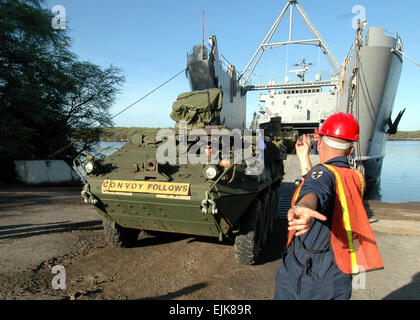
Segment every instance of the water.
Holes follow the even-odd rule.
[[[380,193],[380,197],[381,201],[386,202],[396,203],[414,201],[420,202],[420,141],[387,141],[386,148],[386,155],[384,159],[382,171]],[[111,154],[123,146],[126,142],[100,142],[95,152],[107,155]]]
[[[420,202],[420,141],[387,141],[386,148],[386,155],[384,159],[381,178],[381,185],[380,189],[381,201],[394,203],[414,201]]]
[[[106,142],[102,141],[98,143],[98,144],[91,153],[94,156],[102,155],[106,156],[110,155],[122,147],[127,142]]]

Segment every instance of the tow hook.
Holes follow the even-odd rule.
[[[83,198],[85,203],[93,204],[93,205],[97,204],[98,201],[93,195],[90,191],[90,185],[87,183],[86,183],[83,188],[82,193],[81,191],[81,195]]]
[[[216,206],[216,202],[214,200],[210,199],[208,199],[208,194],[206,191],[206,198],[201,202],[202,212],[204,214],[206,214],[210,212],[212,215],[216,215],[218,212],[218,210]]]

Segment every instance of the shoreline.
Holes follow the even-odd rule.
[[[101,130],[103,130],[99,137],[99,141],[104,142],[123,142],[128,140],[132,136],[137,134],[141,134],[146,135],[155,134],[161,127],[108,127]],[[389,141],[420,141],[420,130],[413,131],[399,131],[394,135],[388,136],[386,140]]]
[[[389,138],[391,139],[387,139],[387,141],[420,141],[420,138]]]
[[[420,137],[418,138],[389,138],[385,141],[420,141]],[[127,139],[115,140],[101,139],[97,141],[100,142],[126,142],[130,139]]]

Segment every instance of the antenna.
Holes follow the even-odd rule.
[[[202,12],[202,55],[204,61],[205,58],[205,20],[204,9]]]
[[[202,44],[204,48],[205,34],[205,15],[203,10],[202,13]]]

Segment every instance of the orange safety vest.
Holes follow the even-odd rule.
[[[334,174],[336,186],[336,195],[332,220],[332,229],[330,241],[333,251],[336,263],[340,270],[347,274],[357,274],[362,271],[374,270],[383,268],[382,260],[362,200],[365,187],[365,182],[361,172],[353,169],[323,164],[326,168]],[[292,199],[292,208],[297,199],[304,181],[303,181],[297,189]],[[288,248],[296,231],[296,230],[290,230],[287,246]]]
[[[320,139],[320,134],[319,136],[318,131],[316,128],[314,131],[314,136],[313,134],[314,140],[315,141],[319,141]]]

